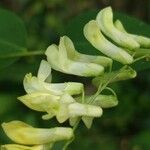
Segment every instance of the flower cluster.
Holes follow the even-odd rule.
[[[136,76],[136,71],[128,66],[124,66],[119,70],[110,72],[106,72],[107,68],[111,71],[112,59],[126,65],[134,62],[134,54],[136,53],[136,49],[150,47],[150,39],[145,37],[127,33],[122,24],[118,19],[114,24],[113,22],[112,8],[108,7],[99,12],[95,20],[89,21],[85,26],[83,30],[85,38],[98,50],[107,56],[96,56],[79,53],[75,48],[73,43],[69,37],[65,36],[61,37],[58,45],[53,44],[48,47],[45,53],[47,60],[42,60],[36,77],[30,73],[25,76],[23,83],[26,94],[17,98],[30,109],[44,113],[41,119],[47,120],[55,117],[59,123],[63,123],[68,120],[71,126],[75,126],[81,119],[87,128],[91,127],[94,118],[101,117],[104,108],[108,108],[116,106],[118,102],[117,96],[113,90],[106,86],[110,83],[122,80],[127,80]],[[8,137],[18,144],[7,144],[2,146],[2,149],[9,150],[49,150],[55,142],[59,141],[72,139],[74,135],[72,127],[57,127],[48,129],[36,128],[20,121],[12,121],[7,123],[3,123],[2,126]],[[52,83],[52,78],[51,69],[54,69],[63,73],[86,77],[93,77],[92,84],[99,88],[94,95],[84,95],[84,85],[78,82]],[[100,94],[104,90],[109,90],[113,94],[109,95]],[[116,44],[114,44],[106,39],[105,35],[111,39]],[[26,145],[32,145],[30,146],[24,146]]]

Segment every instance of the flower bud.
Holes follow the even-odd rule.
[[[113,14],[112,9],[111,7],[107,7],[103,9],[102,9],[98,14],[96,18],[96,20],[98,24],[98,25],[105,35],[106,35],[119,45],[126,48],[131,49],[129,50],[135,49],[140,47],[139,43],[127,34],[119,30],[114,26],[113,21]]]
[[[131,34],[126,31],[123,25],[120,20],[116,20],[115,23],[115,27],[119,30],[127,34],[127,35],[131,37],[140,44],[140,47],[146,48],[150,48],[150,38],[139,35]]]
[[[106,55],[117,61],[118,61],[123,64],[131,64],[133,61],[133,57],[129,54],[123,49],[118,47],[107,40],[102,34],[99,27],[98,26],[97,22],[93,20],[89,22],[85,25],[84,30],[84,35],[89,42],[97,49]]]
[[[98,87],[100,83],[106,83],[109,79],[110,81],[109,83],[117,82],[118,81],[131,79],[136,77],[137,74],[135,70],[134,71],[131,67],[127,66],[125,66],[120,69],[121,70],[110,72],[111,73],[106,73],[102,76],[97,77],[92,80],[92,83],[96,86]]]
[[[98,95],[95,99],[93,104],[97,106],[99,106],[103,108],[110,108],[115,106],[118,105],[118,100],[116,96],[114,95]]]
[[[70,128],[61,127],[57,127],[49,129],[41,128],[35,128],[23,122],[19,121],[10,121],[12,122],[4,123],[3,122],[2,127],[5,132],[10,139],[17,143],[27,145],[39,145],[49,143],[51,143],[63,140],[68,140],[72,138],[73,136],[73,130]]]
[[[70,103],[68,110],[69,108],[69,113],[70,117],[83,116],[96,117],[100,117],[102,114],[102,109],[100,107],[92,105],[84,104],[76,103],[72,103],[71,105]]]

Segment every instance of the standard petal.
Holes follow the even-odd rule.
[[[97,49],[106,55],[117,61],[118,61],[123,64],[131,64],[133,61],[133,57],[129,54],[123,49],[118,47],[107,40],[102,34],[99,27],[98,26],[97,22],[94,20],[93,20],[89,22],[85,25],[84,30],[84,34],[87,40]]]
[[[98,24],[98,25],[105,35],[106,35],[119,45],[121,46],[132,50],[133,49],[139,48],[140,47],[139,43],[127,34],[119,30],[114,26],[113,21],[113,14],[112,9],[111,7],[107,7],[103,9],[98,13],[98,14],[96,18],[96,20]]]
[[[59,50],[57,45],[53,44],[49,46],[46,51],[45,54],[47,56],[47,60],[49,64],[50,64],[52,68],[58,71],[63,72],[63,67],[59,58],[58,50],[59,52]]]
[[[68,58],[67,52],[63,37],[60,39],[59,47],[55,46],[57,45],[52,45],[49,47],[48,48],[45,53],[47,57],[47,59],[50,64],[52,68],[56,70],[67,74],[71,74],[75,75],[88,77],[91,76],[97,76],[103,74],[104,70],[104,67],[100,65],[93,63],[82,62],[74,61]]]
[[[4,123],[2,125],[3,129],[9,138],[15,142],[20,144],[31,145],[37,145],[41,144],[52,143],[58,141],[64,140],[68,140],[73,137],[73,130],[70,128],[61,127],[57,127],[49,129],[41,128],[34,128],[31,126],[23,122],[19,121],[10,121],[12,122]]]
[[[64,71],[69,74],[72,74],[80,76],[87,76],[85,77],[92,76],[97,76],[103,74],[104,70],[105,69],[101,66],[93,63],[87,63],[75,61],[73,61],[69,59],[68,59],[66,47],[64,43],[64,41],[63,36],[60,40],[59,49],[59,59],[60,59],[62,64],[64,68]]]
[[[62,92],[57,90],[51,89],[50,84],[42,81],[37,78],[38,77],[32,76],[32,74],[30,73],[25,75],[23,83],[25,91],[28,93],[39,92],[43,92],[47,93],[46,92],[54,95],[58,95],[62,94]]]
[[[40,64],[40,66],[38,71],[37,78],[42,81],[45,81],[49,76],[49,81],[51,81],[50,78],[52,78],[51,75],[51,67],[49,63],[47,61],[43,60],[42,60]]]

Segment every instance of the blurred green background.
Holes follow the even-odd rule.
[[[138,73],[138,76],[134,80],[119,82],[112,85],[118,95],[119,103],[117,107],[110,109],[104,111],[104,115],[100,118],[94,120],[94,124],[90,130],[86,129],[82,123],[76,133],[76,140],[69,146],[70,150],[93,150],[91,149],[100,150],[150,150],[150,70],[145,70]],[[150,0],[71,0],[35,0],[37,1],[29,0],[0,0],[0,7],[10,10],[17,14],[24,22],[28,33],[27,44],[28,49],[32,51],[37,50],[45,50],[51,43],[58,43],[59,37],[65,33],[66,24],[81,13],[86,11],[100,9],[110,5],[116,10],[138,18],[149,24],[150,22]],[[29,123],[37,127],[52,127],[58,125],[55,119],[51,121],[43,121],[41,118],[41,113],[36,112],[29,109],[17,100],[18,96],[25,94],[22,84],[22,81],[26,73],[31,72],[35,75],[41,60],[45,56],[31,56],[29,57],[23,57],[15,62],[14,64],[0,70],[0,123],[12,120],[21,120]],[[66,81],[66,76],[57,72],[53,71],[54,80],[55,82]],[[10,141],[0,127],[0,144],[9,143]],[[58,143],[54,149],[61,149],[61,143]],[[67,76],[71,80],[72,76]],[[66,122],[64,126],[68,125]],[[83,82],[87,82],[84,79]]]

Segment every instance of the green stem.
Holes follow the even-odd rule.
[[[109,78],[111,79],[108,79],[108,81],[104,83],[101,83],[99,86],[97,92],[93,95],[95,96],[92,96],[89,102],[89,104],[93,103],[96,97],[106,88],[108,84],[118,76],[119,72],[114,75]]]
[[[150,56],[150,49],[138,48],[140,49],[136,49],[134,55],[134,57],[149,56]]]
[[[105,90],[109,90],[113,95],[117,97],[117,96],[114,90],[109,87],[105,87]]]
[[[150,57],[148,56],[150,55],[146,55],[139,57],[135,59],[134,59],[133,63],[134,63],[142,59]]]
[[[67,150],[68,146],[71,144],[74,139],[74,136],[73,138],[66,142],[62,150]],[[79,118],[73,127],[73,130],[74,132],[77,128],[81,119],[82,118]]]
[[[63,150],[66,150],[69,145],[71,144],[74,139],[74,136],[71,140],[67,141],[63,148]],[[74,132],[77,128],[81,119],[81,116],[76,122],[74,126],[73,125],[73,130]],[[82,94],[82,103],[84,103],[85,98],[85,94],[84,89],[83,87]]]
[[[82,93],[82,103],[84,103],[85,97],[85,93],[83,88]]]
[[[119,73],[119,72],[114,75],[109,78],[111,79],[108,79],[108,81],[104,83],[101,83],[98,88],[96,94],[95,92],[94,96],[92,96],[88,104],[91,104],[95,99],[107,86],[112,80],[116,78]],[[73,138],[66,142],[62,150],[67,150],[68,146],[71,144],[74,139],[74,136]],[[73,130],[74,132],[77,128],[81,119],[81,117],[80,117],[75,124],[73,128]],[[84,89],[82,92],[82,103],[84,103]],[[110,90],[110,88],[106,88],[109,90]],[[115,94],[113,91],[114,95],[115,95]]]
[[[44,51],[26,51],[18,53],[17,53],[5,55],[1,55],[0,58],[4,59],[9,58],[20,57],[33,56],[40,55],[44,55]]]
[[[91,104],[100,93],[101,93],[102,89],[102,84],[100,84],[97,91],[94,95],[94,96],[91,97],[88,104]]]

